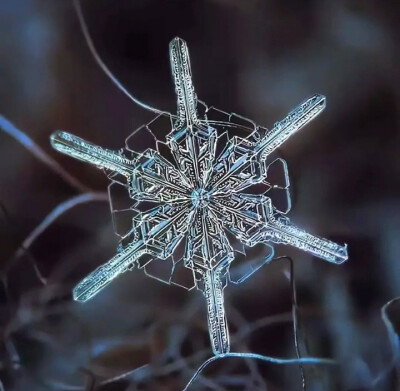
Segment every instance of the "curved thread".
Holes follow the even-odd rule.
[[[182,391],[188,391],[189,387],[192,385],[195,380],[206,367],[213,362],[219,359],[226,358],[247,358],[254,359],[275,364],[286,365],[300,364],[319,365],[337,365],[336,361],[331,359],[317,358],[312,357],[291,359],[284,359],[267,356],[262,355],[253,353],[227,353],[211,357],[207,360],[198,368],[185,387]]]
[[[393,324],[388,315],[387,311],[390,306],[395,302],[400,300],[400,297],[395,297],[397,298],[392,299],[385,304],[381,308],[381,318],[386,328],[388,335],[389,341],[391,345],[392,349],[392,358],[390,364],[383,370],[375,378],[372,382],[372,388],[378,386],[391,372],[398,362],[400,353],[399,350],[399,342],[398,333],[394,328]]]
[[[297,297],[295,281],[294,274],[294,266],[293,259],[285,254],[284,256],[280,256],[273,259],[273,261],[276,261],[284,259],[288,260],[290,267],[290,282],[292,297],[292,315],[293,323],[294,339],[296,355],[298,359],[302,358],[299,345],[298,332],[298,319],[297,308],[298,310],[297,301]],[[304,369],[302,363],[299,363],[300,374],[302,383],[302,390],[305,391],[306,389],[306,385]]]
[[[36,239],[57,219],[62,215],[74,207],[80,204],[95,201],[108,201],[108,197],[106,193],[85,193],[71,198],[61,203],[54,208],[42,221],[25,239],[22,243],[20,247],[17,251],[15,255],[17,257],[19,256],[29,248]]]
[[[136,104],[145,109],[153,112],[159,114],[166,114],[174,116],[166,111],[162,111],[147,104],[134,97],[122,84],[111,71],[103,61],[97,51],[88,30],[83,14],[80,2],[79,0],[73,0],[74,7],[77,14],[82,32],[84,36],[85,40],[94,59],[97,64],[118,88]]]
[[[44,285],[48,284],[45,278],[40,271],[35,259],[28,249],[23,248],[20,243],[19,247],[28,257],[28,259],[31,263],[38,280]],[[2,285],[3,285],[6,296],[9,297],[8,284],[6,274],[10,268],[13,264],[11,261],[15,258],[11,258],[11,259],[7,260],[1,269],[0,273],[0,277]],[[5,206],[0,202],[0,210],[4,217],[5,223],[11,232],[13,232],[15,227],[11,223],[11,219]]]

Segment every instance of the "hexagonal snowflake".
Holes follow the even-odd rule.
[[[112,181],[109,188],[115,228],[121,239],[120,251],[110,260],[82,280],[74,289],[74,300],[87,301],[122,272],[135,267],[145,270],[147,275],[190,289],[196,287],[202,291],[207,301],[209,331],[214,354],[229,352],[229,338],[224,309],[223,290],[228,280],[235,283],[242,282],[273,257],[273,243],[282,243],[299,248],[329,262],[339,264],[347,259],[347,247],[312,235],[293,225],[285,215],[290,210],[289,183],[285,160],[273,157],[275,150],[293,134],[318,115],[325,108],[325,97],[316,94],[296,108],[270,130],[256,126],[252,121],[208,107],[197,100],[193,87],[187,46],[183,40],[176,38],[170,43],[170,56],[178,106],[177,115],[162,114],[149,124],[138,129],[127,141],[125,150],[113,151],[101,148],[63,131],[55,132],[51,138],[52,146],[61,152],[107,170]],[[263,246],[263,254],[258,253],[254,260],[246,264],[246,250]],[[235,260],[241,264],[231,270],[231,265]],[[273,202],[277,193],[280,197]]]

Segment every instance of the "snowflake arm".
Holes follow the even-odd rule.
[[[306,125],[323,111],[326,106],[326,98],[320,94],[316,94],[302,103],[288,114],[282,121],[277,122],[274,126],[260,141],[255,148],[254,153],[259,155],[260,160],[264,160],[273,152],[283,144],[287,139],[293,135]]]
[[[198,124],[199,120],[197,116],[197,99],[192,81],[190,59],[186,42],[179,38],[174,38],[170,44],[170,57],[171,67],[177,98],[177,120],[175,124],[175,129],[180,129],[186,126],[189,127],[194,124]]]
[[[195,270],[201,278],[199,282],[198,287],[203,293],[206,299],[208,314],[207,318],[211,343],[214,353],[218,354],[229,350],[229,336],[224,306],[223,291],[227,282],[227,274],[230,264],[234,258],[234,253],[229,241],[217,216],[210,208],[205,213],[199,209],[194,212],[199,214],[198,219],[195,218],[188,235],[188,243],[186,255],[186,261],[189,267]]]
[[[215,212],[219,215],[220,219],[231,232],[248,246],[252,247],[257,244],[267,242],[280,243],[293,246],[329,262],[339,264],[343,263],[347,258],[347,250],[346,246],[341,246],[329,240],[312,235],[292,224],[288,218],[276,212],[273,207],[270,198],[260,195],[235,194],[230,197],[217,198],[212,207]]]
[[[73,291],[73,299],[80,302],[86,302],[97,294],[117,276],[128,269],[133,263],[138,258],[145,253],[145,247],[143,241],[136,241],[118,253],[110,260],[103,265],[97,268],[76,285]]]
[[[187,202],[183,202],[172,205],[166,204],[162,206],[151,210],[136,220],[131,235],[135,239],[129,245],[105,264],[98,268],[86,277],[74,288],[73,295],[74,299],[78,301],[85,302],[94,296],[117,276],[131,267],[135,260],[145,254],[162,259],[168,258],[172,253],[185,234],[186,221],[191,219],[191,213],[188,213],[187,206]]]
[[[132,161],[122,156],[119,152],[106,149],[95,145],[69,133],[64,131],[57,131],[51,135],[50,141],[53,147],[60,152],[68,155],[77,159],[94,165],[99,168],[105,168],[120,174],[126,177],[130,177],[131,171]]]
[[[302,103],[288,114],[284,119],[276,123],[272,129],[263,137],[257,134],[259,141],[254,142],[247,138],[234,137],[230,140],[214,166],[214,171],[210,185],[218,192],[223,193],[227,191],[236,192],[241,191],[254,184],[260,182],[266,175],[265,160],[291,136],[297,132],[324,110],[326,104],[326,100],[324,96],[317,94]]]

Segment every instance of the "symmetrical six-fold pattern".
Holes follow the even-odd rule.
[[[346,247],[309,234],[290,223],[282,210],[273,205],[269,191],[279,186],[271,182],[272,165],[279,165],[287,178],[285,161],[279,159],[270,161],[271,154],[291,136],[321,112],[325,106],[325,98],[319,95],[313,96],[295,109],[269,131],[255,126],[251,129],[234,121],[213,120],[209,109],[197,101],[192,82],[188,50],[185,42],[177,37],[170,43],[170,57],[178,104],[177,116],[165,115],[173,120],[172,129],[166,136],[166,143],[159,141],[158,145],[167,146],[172,156],[168,160],[159,148],[127,153],[111,151],[94,145],[68,133],[60,131],[52,135],[52,145],[61,152],[111,171],[114,182],[118,184],[116,177],[122,175],[136,214],[132,217],[132,226],[122,241],[123,245],[119,253],[80,282],[74,290],[74,299],[84,301],[90,299],[119,274],[134,266],[145,267],[148,263],[139,261],[143,255],[164,261],[172,257],[174,269],[180,266],[191,273],[193,285],[189,283],[188,288],[195,286],[202,290],[207,300],[208,317],[210,336],[214,353],[219,354],[229,351],[229,339],[223,303],[223,290],[228,280],[239,283],[256,271],[262,263],[269,261],[273,255],[272,243],[283,243],[297,247],[327,261],[339,264],[347,259]],[[237,255],[237,243],[250,247],[263,243],[269,251],[262,261],[248,267],[237,279],[230,276],[230,265]],[[246,130],[251,132],[246,136],[228,137],[227,130],[231,133]],[[267,190],[259,195],[253,190],[262,184]],[[167,282],[173,282],[172,273]]]

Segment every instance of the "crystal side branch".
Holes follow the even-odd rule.
[[[280,243],[298,248],[329,262],[339,264],[347,260],[347,247],[308,233],[292,224],[285,215],[290,208],[289,187],[286,163],[281,159],[273,158],[274,153],[285,141],[313,119],[325,108],[325,97],[316,94],[298,106],[269,130],[257,126],[251,121],[239,116],[227,114],[198,102],[193,86],[187,44],[177,37],[170,43],[170,58],[177,99],[177,116],[162,114],[145,127],[149,138],[154,138],[156,147],[134,152],[128,145],[125,150],[115,151],[102,148],[63,131],[55,132],[51,137],[51,144],[56,150],[110,172],[111,184],[110,191],[121,185],[129,197],[130,207],[123,209],[132,213],[128,228],[121,236],[120,250],[113,258],[87,276],[73,290],[74,299],[83,302],[89,300],[121,273],[134,268],[143,269],[149,276],[190,289],[195,287],[201,290],[206,298],[210,339],[215,354],[227,353],[230,348],[224,305],[223,291],[228,281],[239,283],[245,280],[273,257],[273,243]],[[249,259],[239,267],[234,265],[253,248],[262,245],[264,258]],[[282,191],[287,201],[287,208],[274,205],[273,195],[276,190]],[[165,140],[155,139],[154,125],[162,123]],[[169,271],[161,277],[154,272],[159,265],[163,271],[167,264]],[[283,181],[274,182],[277,168]],[[183,280],[177,280],[180,275],[184,276]]]

